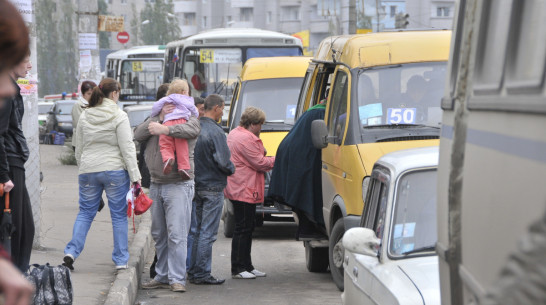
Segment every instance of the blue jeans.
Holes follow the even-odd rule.
[[[65,254],[71,254],[75,259],[79,256],[83,250],[87,234],[90,228],[92,222],[97,212],[103,191],[105,191],[108,201],[112,222],[113,229],[114,247],[112,255],[113,262],[117,265],[126,265],[129,259],[128,244],[128,232],[127,209],[126,195],[130,187],[130,180],[127,171],[123,170],[109,171],[81,174],[79,176],[79,202],[80,210],[74,223],[72,240],[68,243],[64,251]]]
[[[187,253],[186,266],[189,268],[191,261],[191,257],[194,239],[197,228],[196,211],[196,202],[194,199],[192,202],[191,222],[190,229],[188,234]]]
[[[152,222],[151,233],[155,242],[156,252],[158,259],[155,268],[157,274],[154,279],[159,282],[172,284],[177,283],[185,285],[187,245],[187,239],[191,218],[191,213],[192,201],[194,194],[194,181],[190,180],[176,183],[164,184],[152,183],[150,189],[150,196],[153,201],[151,209],[152,217]]]
[[[192,249],[190,268],[188,273],[190,278],[197,280],[204,280],[211,276],[212,250],[213,243],[216,241],[223,203],[224,198],[223,191],[209,190],[197,190],[195,198],[196,206],[196,215],[197,229],[194,237],[194,241]]]

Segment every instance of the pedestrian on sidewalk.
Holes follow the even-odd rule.
[[[201,130],[195,149],[196,187],[195,203],[196,209],[196,230],[192,247],[191,259],[188,276],[190,282],[196,284],[207,284],[211,285],[222,284],[226,280],[216,278],[211,275],[212,253],[212,247],[217,235],[224,198],[223,191],[227,184],[227,176],[234,174],[235,168],[230,159],[230,152],[227,145],[225,133],[218,123],[223,114],[224,101],[220,95],[212,94],[205,99],[205,111],[204,116],[200,118]]]
[[[151,181],[149,170],[146,164],[145,158],[145,154],[146,148],[148,141],[139,142],[140,146],[140,151],[138,157],[139,169],[143,175],[142,184],[143,187],[150,188]],[[156,95],[156,102],[167,95],[167,94],[170,83],[163,83],[158,89]],[[155,270],[155,266],[157,262],[157,254],[155,254],[154,259],[150,267],[150,278],[154,278],[157,274]],[[147,176],[147,178],[143,178]]]
[[[194,170],[193,160],[195,143],[200,131],[199,119],[191,116],[186,123],[170,126],[166,126],[161,124],[167,114],[174,110],[174,105],[165,104],[159,115],[148,119],[137,127],[135,131],[135,139],[140,142],[147,141],[147,146],[145,154],[145,159],[151,174],[150,196],[154,201],[151,208],[152,218],[152,224],[151,233],[154,240],[158,260],[155,268],[157,275],[149,282],[142,284],[143,289],[169,288],[175,292],[186,292],[186,276],[187,237],[190,225],[192,200],[194,195]],[[163,174],[163,162],[159,148],[159,135],[168,135],[172,137],[186,139],[188,144],[190,168],[188,172],[190,179],[185,179],[178,173],[177,164],[175,161],[171,173]]]
[[[257,277],[266,277],[265,273],[254,268],[251,258],[252,234],[255,226],[256,212],[256,204],[264,201],[265,173],[273,168],[275,157],[267,157],[263,144],[259,137],[262,125],[265,121],[265,113],[260,109],[253,107],[247,107],[241,115],[240,125],[229,133],[227,141],[231,154],[231,160],[235,166],[235,173],[227,178],[227,186],[224,192],[225,196],[233,203],[235,222],[235,227],[232,240],[231,263],[231,270],[233,279],[253,279]]]
[[[140,183],[141,176],[137,166],[136,152],[131,129],[127,114],[120,109],[118,103],[121,87],[115,79],[105,78],[93,89],[88,108],[81,114],[74,139],[76,148],[75,154],[79,169],[79,202],[80,210],[74,224],[72,240],[68,243],[64,251],[65,255],[63,259],[64,263],[69,269],[74,270],[73,264],[83,250],[87,234],[98,209],[103,191],[106,192],[112,220],[114,243],[112,259],[116,266],[116,270],[126,269],[129,258],[128,243],[127,208],[126,196],[130,188],[130,183]]]
[[[4,190],[10,193],[10,204],[13,224],[15,231],[11,237],[11,255],[13,263],[21,272],[25,272],[29,265],[35,231],[32,208],[26,185],[26,178],[24,165],[29,156],[29,151],[22,127],[22,121],[24,113],[24,106],[23,99],[20,93],[20,89],[16,82],[18,78],[24,78],[32,67],[30,60],[30,52],[27,46],[17,57],[23,59],[9,71],[9,81],[16,94],[8,98],[7,97],[0,113],[0,183],[4,184]],[[5,202],[2,196],[0,202]],[[3,212],[0,208],[0,217]],[[25,40],[24,36],[18,38]]]

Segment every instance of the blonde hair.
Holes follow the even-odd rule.
[[[183,79],[174,79],[170,84],[168,88],[167,95],[174,94],[183,94],[183,92],[185,92],[189,93],[189,86],[187,80]]]
[[[265,113],[264,111],[258,108],[254,107],[247,107],[242,114],[240,120],[240,126],[244,127],[244,128],[248,129],[249,126],[253,124],[262,124],[264,123],[266,118]]]

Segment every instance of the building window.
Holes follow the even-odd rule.
[[[282,7],[281,14],[283,22],[284,21],[289,21],[300,20],[300,7],[298,6],[285,6],[287,7]]]
[[[450,17],[451,15],[450,16],[451,11],[451,7],[437,7],[437,17]]]
[[[396,13],[396,6],[390,6],[390,17],[393,18],[395,17]]]
[[[113,0],[108,0],[108,4],[113,4]]]
[[[266,17],[266,23],[269,24],[272,22],[272,12],[270,11],[268,11]]]
[[[207,26],[207,16],[203,16],[203,17],[202,21],[203,19],[202,25],[205,29]]]
[[[253,21],[253,8],[240,8],[240,21],[247,21],[245,22]]]
[[[196,13],[184,13],[183,16],[183,25],[188,26],[192,26],[196,24]]]
[[[121,4],[127,4],[127,0],[121,0]]]

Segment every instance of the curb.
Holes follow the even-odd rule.
[[[145,261],[150,250],[151,240],[151,212],[149,211],[141,215],[142,217],[138,227],[138,231],[135,235],[132,243],[129,249],[130,257],[127,270],[123,270],[118,272],[106,298],[105,305],[133,305],[136,300],[137,295],[142,273],[146,262]]]

